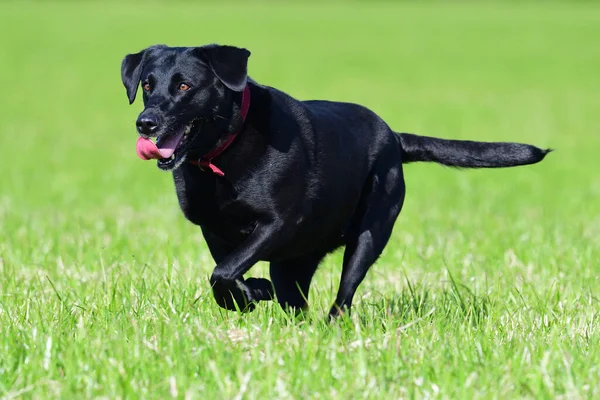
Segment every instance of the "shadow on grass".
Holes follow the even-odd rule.
[[[474,327],[478,327],[487,320],[491,304],[490,298],[486,295],[480,295],[474,292],[466,286],[456,281],[448,270],[450,278],[444,288],[438,290],[425,286],[418,286],[406,279],[407,287],[393,297],[389,297],[373,302],[363,301],[354,308],[353,312],[361,324],[368,325],[379,322],[385,326],[390,320],[394,320],[394,325],[402,325],[408,327],[416,323],[438,320],[444,320],[449,323],[457,323],[468,324]]]

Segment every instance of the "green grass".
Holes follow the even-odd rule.
[[[600,392],[599,300],[600,252],[600,119],[600,5],[589,3],[500,4],[388,3],[238,3],[221,6],[188,2],[158,3],[15,3],[0,4],[0,397],[11,398],[341,398],[599,398]],[[353,317],[334,326],[323,323],[339,282],[341,252],[327,257],[318,273],[310,296],[311,310],[305,321],[294,320],[273,304],[262,304],[249,316],[221,311],[211,298],[207,279],[214,266],[198,228],[185,221],[179,212],[170,176],[136,158],[134,120],[142,104],[128,106],[119,71],[122,56],[154,43],[197,45],[211,42],[234,44],[251,49],[250,76],[302,99],[319,98],[359,102],[377,111],[396,130],[449,138],[526,142],[558,149],[539,165],[505,170],[459,171],[426,164],[406,166],[407,200],[388,247],[357,293]],[[266,264],[257,265],[250,274],[267,276]]]

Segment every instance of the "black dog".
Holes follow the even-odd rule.
[[[137,120],[139,157],[158,160],[159,169],[172,170],[180,206],[187,219],[200,226],[216,265],[210,280],[216,302],[225,309],[253,310],[256,301],[273,299],[272,287],[280,305],[298,310],[305,307],[312,277],[324,255],[345,244],[341,283],[329,315],[334,317],[350,309],[355,291],[388,242],[395,221],[402,208],[405,192],[402,163],[429,161],[460,168],[496,168],[538,163],[550,151],[524,144],[446,140],[395,132],[371,110],[356,104],[322,101],[299,101],[276,89],[258,84],[247,77],[248,50],[229,46],[209,45],[195,48],[155,46],[125,57],[121,66],[122,79],[131,104],[135,99],[138,85],[142,83],[145,108]],[[243,275],[259,260],[269,261],[272,284],[266,279],[244,279]],[[156,146],[148,137],[157,137]]]

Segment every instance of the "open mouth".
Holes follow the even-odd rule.
[[[136,146],[136,150],[139,157],[144,160],[157,159],[157,166],[163,170],[172,170],[178,167],[185,161],[185,157],[193,140],[196,135],[192,131],[192,124],[180,128],[177,132],[162,135],[156,140],[156,144],[149,139],[142,137],[138,138]]]

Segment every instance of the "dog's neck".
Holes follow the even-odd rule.
[[[206,154],[199,159],[189,161],[190,164],[197,165],[201,170],[211,172],[221,177],[225,175],[221,169],[211,162],[217,157],[225,151],[233,142],[237,136],[242,131],[250,106],[250,89],[247,83],[241,95],[241,103],[239,113],[239,118],[240,120],[238,128],[234,128],[228,133]]]

